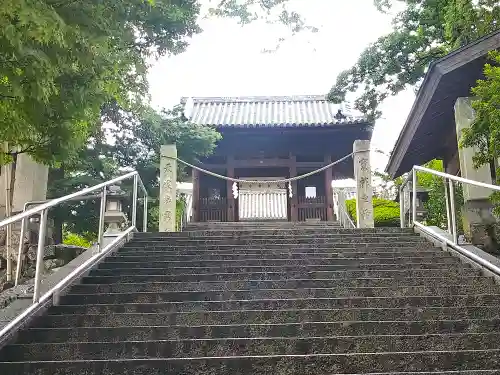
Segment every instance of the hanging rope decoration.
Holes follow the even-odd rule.
[[[341,163],[354,155],[351,153],[325,166],[311,172],[298,176],[290,178],[278,180],[247,180],[229,177],[218,174],[201,168],[186,162],[180,159],[167,156],[161,156],[166,158],[178,161],[180,163],[197,170],[208,175],[232,182],[237,183],[260,184],[266,184],[287,183],[289,184],[288,188],[290,197],[293,195],[292,187],[290,183],[316,174],[328,169],[335,165]],[[233,184],[233,195],[235,191]]]
[[[232,187],[232,191],[234,199],[237,199],[239,195],[238,186],[239,185],[235,182],[233,182]]]

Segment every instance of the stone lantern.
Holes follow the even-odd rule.
[[[106,200],[106,206],[104,216],[104,222],[107,227],[106,231],[104,233],[104,241],[105,245],[111,242],[116,237],[122,233],[122,225],[128,222],[127,217],[123,212],[123,202],[125,199],[127,194],[117,185],[113,185],[108,188]]]

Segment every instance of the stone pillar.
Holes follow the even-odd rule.
[[[35,201],[42,201],[46,199],[48,176],[48,167],[36,162],[27,154],[19,154],[17,158],[11,214],[13,215],[22,211],[26,202]],[[6,258],[8,252],[11,260],[16,260],[18,251],[21,223],[18,222],[11,225],[12,233],[10,237],[10,251],[7,250],[6,228],[0,229],[0,257]],[[6,188],[4,175],[6,167],[2,167],[2,174],[0,177],[0,221],[6,216]],[[33,225],[33,228],[28,224],[28,233],[24,234],[23,242],[28,246],[31,236],[29,232],[33,230],[35,235],[38,231],[38,225]],[[50,239],[51,228],[47,228],[47,235]]]
[[[14,191],[12,205],[12,210],[13,214],[22,211],[25,203],[29,201],[37,201],[46,200],[48,176],[48,167],[36,162],[27,154],[18,154],[15,174]],[[0,219],[5,216],[5,185],[3,175],[0,179]]]
[[[372,197],[373,193],[371,179],[370,152],[370,141],[364,140],[355,140],[353,147],[354,156],[353,154],[354,175],[356,183],[356,198],[357,228],[374,228],[373,207]]]
[[[160,176],[160,195],[159,218],[159,232],[172,232],[176,231],[176,190],[177,168],[177,164],[176,160],[177,154],[177,150],[175,145],[161,145]]]
[[[334,221],[333,202],[333,191],[332,187],[333,173],[333,168],[330,168],[324,171],[325,181],[325,189],[327,216],[327,221]],[[326,165],[332,162],[330,155],[326,155],[324,160]]]
[[[474,186],[467,184],[462,184],[464,200],[463,217],[464,230],[466,234],[471,240],[473,244],[477,245],[484,246],[487,251],[497,251],[500,249],[494,249],[494,244],[498,239],[489,238],[488,227],[495,224],[496,220],[492,212],[493,207],[489,198],[493,191],[489,189]],[[459,148],[459,153],[460,171],[463,178],[482,182],[490,184],[494,184],[489,165],[484,165],[476,169],[473,163],[473,157],[476,152],[475,148],[471,147],[469,148]],[[471,104],[472,98],[457,98],[454,109],[455,113],[456,130],[458,142],[460,142],[462,131],[470,127],[475,119],[475,114]]]
[[[461,175],[464,178],[491,184],[493,184],[489,165],[484,165],[476,169],[473,164],[473,157],[477,150],[472,147],[467,148],[459,148],[459,156]],[[454,106],[455,114],[456,130],[458,142],[460,142],[461,135],[463,130],[469,128],[472,124],[475,118],[475,114],[471,104],[471,98],[458,98]],[[492,192],[490,189],[464,184],[463,189],[464,199],[465,201],[483,199],[488,199]]]

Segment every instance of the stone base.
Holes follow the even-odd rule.
[[[493,213],[493,205],[489,199],[478,199],[466,201],[462,210],[463,224],[465,234],[472,244],[492,254],[500,254],[500,225]]]
[[[470,234],[468,237],[472,244],[491,254],[500,255],[500,223],[488,224],[482,224],[474,223],[476,224],[471,224],[469,228]]]

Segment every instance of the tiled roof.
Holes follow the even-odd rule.
[[[352,116],[344,105],[334,104],[327,101],[325,96],[278,96],[270,97],[204,97],[182,98],[181,102],[185,105],[185,116],[195,124],[223,127],[295,127],[318,126],[328,126],[341,124],[366,123],[366,119],[361,116]],[[335,118],[340,109],[345,118]]]

